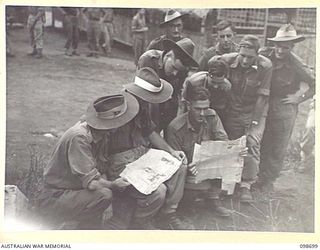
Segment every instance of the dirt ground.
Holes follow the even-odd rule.
[[[12,30],[10,37],[15,58],[7,58],[7,88],[6,99],[7,103],[6,140],[6,184],[17,184],[31,199],[36,194],[36,174],[41,172],[49,157],[53,147],[61,133],[78,121],[79,117],[83,114],[89,102],[96,97],[121,90],[122,86],[132,80],[135,69],[132,54],[123,51],[115,48],[111,57],[89,58],[85,56],[86,46],[83,41],[80,46],[81,57],[65,57],[63,48],[65,40],[63,34],[50,30],[46,30],[44,46],[44,58],[40,60],[34,59],[26,55],[31,50],[26,29]],[[254,192],[256,201],[247,205],[240,204],[237,197],[225,197],[224,204],[234,212],[229,219],[223,219],[216,217],[207,205],[203,201],[195,202],[192,195],[188,192],[179,207],[179,213],[184,220],[192,224],[199,230],[252,231],[314,232],[314,161],[310,163],[307,173],[296,173],[295,168],[299,163],[297,140],[306,120],[308,103],[302,104],[286,162],[285,168],[276,184],[276,192],[270,195]]]

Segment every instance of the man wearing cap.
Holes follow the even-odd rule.
[[[184,38],[182,35],[183,26],[182,17],[186,14],[182,14],[175,10],[171,9],[166,12],[166,14],[164,20],[159,26],[166,29],[166,33],[163,35],[152,40],[148,45],[146,50],[156,49],[157,50],[163,51],[165,48],[163,43],[165,39],[168,39],[176,42]]]
[[[49,161],[44,171],[44,188],[39,198],[39,205],[41,210],[41,214],[46,217],[46,223],[51,224],[56,227],[67,221],[77,221],[77,229],[97,229],[101,228],[102,214],[106,208],[108,208],[112,200],[112,191],[122,190],[130,184],[122,178],[110,180],[103,179],[99,170],[107,162],[106,153],[108,149],[107,138],[111,134],[114,129],[127,123],[135,117],[139,109],[139,105],[136,99],[128,93],[121,94],[102,97],[90,104],[85,116],[85,121],[80,121],[66,131],[56,145]],[[154,195],[159,197],[158,190]]]
[[[228,66],[226,62],[220,58],[222,56],[215,56],[210,59],[208,63],[209,67],[209,72],[201,71],[194,74],[187,78],[183,85],[182,94],[182,102],[183,104],[178,107],[184,107],[184,110],[179,110],[179,114],[185,113],[186,109],[185,101],[186,99],[186,93],[188,88],[193,88],[201,86],[205,88],[209,91],[210,95],[210,107],[218,113],[220,120],[224,123],[226,117],[225,110],[227,102],[227,92],[231,90],[231,85],[230,81],[226,78],[228,73]]]
[[[239,49],[238,45],[234,43],[235,30],[234,26],[230,21],[226,20],[221,20],[217,25],[217,43],[215,46],[211,47],[204,51],[203,55],[200,57],[198,71],[207,71],[209,70],[208,66],[208,62],[213,56],[217,55],[221,55],[233,52],[237,52]]]
[[[188,71],[188,67],[197,67],[197,63],[193,57],[193,53],[195,45],[189,38],[184,38],[176,42],[169,40],[163,40],[164,49],[163,51],[153,50],[146,51],[140,58],[138,64],[138,68],[146,67],[150,67],[157,73],[159,77],[169,82],[173,88],[173,94],[171,99],[161,104],[152,105],[151,113],[152,119],[155,123],[157,127],[157,131],[165,130],[171,120],[175,118],[177,113],[180,92],[185,76],[182,80],[180,73],[184,74]]]
[[[244,165],[240,187],[240,200],[243,202],[249,202],[254,200],[250,191],[251,185],[256,179],[258,171],[260,156],[260,144],[265,124],[265,120],[268,104],[268,99],[270,91],[270,82],[272,74],[272,62],[267,58],[258,54],[258,51],[260,47],[258,38],[253,35],[247,35],[240,41],[240,49],[238,53],[223,54],[221,58],[229,64],[229,71],[228,78],[232,85],[231,89],[228,93],[227,114],[224,126],[230,140],[236,139],[244,135],[247,135],[248,156],[244,158]]]
[[[159,134],[155,132],[155,125],[151,119],[149,109],[151,103],[161,103],[166,101],[171,97],[173,90],[172,86],[167,82],[159,77],[153,69],[145,67],[137,71],[134,82],[124,86],[126,92],[129,92],[136,97],[140,105],[140,109],[138,115],[131,121],[125,125],[117,129],[109,138],[109,151],[110,155],[109,160],[109,166],[107,170],[107,176],[112,179],[120,174],[124,169],[126,164],[135,160],[145,153],[151,145],[156,148],[164,150],[168,152],[185,163],[185,154],[181,151],[177,151],[170,147],[166,142]],[[186,175],[186,166],[182,165],[178,170],[165,184],[166,189],[162,190],[166,196],[163,206],[160,211],[160,216],[163,224],[165,224],[167,229],[188,229],[188,226],[181,221],[176,214],[176,210],[183,195],[184,184]],[[159,206],[150,206],[139,213],[135,212],[135,223],[131,226],[138,229],[152,229],[152,225],[150,225],[150,221],[141,221],[140,217],[151,218],[159,209]],[[155,201],[158,205],[162,205],[160,201]],[[115,222],[114,224],[119,228],[119,223]]]
[[[314,76],[301,61],[301,60],[291,52],[295,44],[304,40],[305,38],[298,34],[291,24],[285,24],[277,31],[276,36],[267,40],[274,42],[275,48],[265,48],[261,50],[261,54],[267,56],[272,62],[274,66],[271,82],[271,89],[269,105],[269,110],[267,118],[266,127],[263,137],[261,149],[261,157],[259,177],[259,184],[267,189],[267,191],[272,191],[273,187],[273,183],[277,178],[281,170],[286,153],[287,147],[293,130],[298,111],[298,105],[311,97],[315,94],[315,80]],[[302,87],[302,83],[307,83],[309,87],[306,91]]]

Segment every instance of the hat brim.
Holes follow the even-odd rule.
[[[156,93],[155,93],[148,91],[133,83],[131,83],[124,85],[124,88],[129,92],[140,98],[145,101],[151,103],[162,103],[170,99],[172,95],[173,91],[173,88],[170,83],[162,79],[160,79],[161,83],[163,84],[163,88],[160,92]]]
[[[304,38],[306,37],[304,37],[300,35],[299,35],[295,37],[281,37],[267,38],[267,40],[274,42],[284,42],[291,41],[295,43],[300,42],[306,39]]]
[[[184,59],[186,65],[185,66],[199,67],[199,66],[198,62],[183,49],[179,46],[173,41],[168,39],[164,39],[163,42],[164,50],[169,51],[173,49],[177,51],[179,52],[177,53],[181,53],[185,56]]]
[[[160,26],[161,28],[167,26],[165,25],[173,21],[174,20],[179,19],[177,18],[181,18],[187,15],[189,13],[185,13],[181,14],[181,15],[167,21],[165,21],[159,24],[159,28]]]
[[[133,96],[129,93],[123,92],[123,96],[124,96],[127,103],[127,109],[125,113],[118,117],[111,119],[103,119],[99,118],[96,114],[96,110],[94,109],[93,102],[91,103],[90,104],[85,115],[85,119],[88,125],[96,129],[101,130],[105,130],[112,129],[120,127],[124,125],[130,121],[138,114],[139,110],[139,104],[135,97]]]

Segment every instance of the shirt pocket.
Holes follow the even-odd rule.
[[[243,93],[243,97],[256,97],[257,95],[258,90],[261,84],[261,82],[257,80],[247,79],[244,88]]]

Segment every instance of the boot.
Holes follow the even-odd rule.
[[[217,216],[222,217],[229,217],[231,214],[230,210],[224,207],[219,197],[214,199],[208,199],[208,202],[210,206],[213,210],[213,211]]]
[[[160,214],[158,218],[157,219],[157,223],[160,229],[169,230],[194,230],[194,229],[193,225],[190,224],[183,221],[177,216],[176,212],[171,213],[166,214],[164,213]]]
[[[36,53],[35,58],[39,59],[43,57],[42,53],[42,49],[37,49],[37,55]]]
[[[37,49],[35,48],[32,49],[34,50],[26,55],[30,56],[34,56],[37,55]]]

